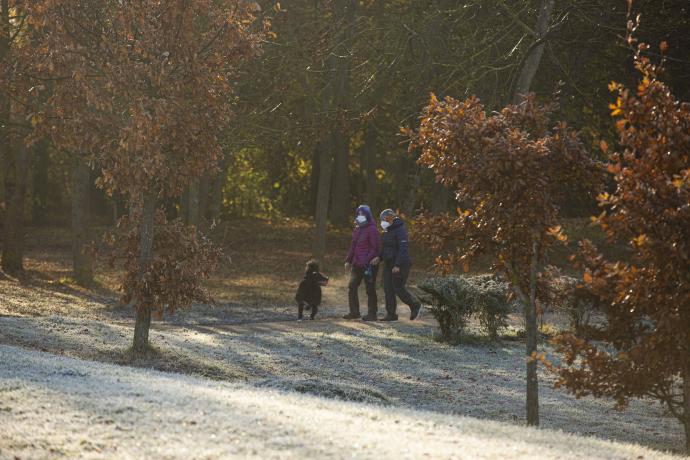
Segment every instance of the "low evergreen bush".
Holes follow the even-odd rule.
[[[469,278],[475,291],[474,299],[481,328],[493,340],[497,339],[500,331],[508,326],[507,321],[508,316],[511,311],[511,304],[508,300],[508,285],[498,280],[492,275],[482,275]]]
[[[482,329],[492,340],[498,339],[499,331],[507,326],[507,317],[512,309],[507,297],[508,291],[508,285],[498,280],[492,275],[471,276],[432,277],[419,284],[419,288],[431,296],[431,312],[440,325],[442,340],[454,344],[460,343],[469,320],[473,316],[477,318]]]

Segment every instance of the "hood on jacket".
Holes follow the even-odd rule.
[[[360,213],[361,212],[367,219],[368,224],[373,222],[373,218],[370,207],[367,205],[360,205],[357,209],[355,213],[355,219]]]
[[[387,230],[389,231],[394,229],[404,224],[403,220],[399,217],[396,216],[391,224],[388,228]]]

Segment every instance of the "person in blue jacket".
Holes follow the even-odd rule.
[[[410,319],[415,320],[419,315],[422,306],[420,301],[406,289],[406,285],[412,263],[408,250],[409,246],[407,229],[405,224],[392,209],[386,209],[380,214],[381,226],[384,231],[382,239],[382,246],[380,257],[376,262],[383,261],[383,280],[385,296],[386,316],[381,321],[394,321],[398,320],[397,311],[397,301],[396,297],[409,306],[411,311]]]

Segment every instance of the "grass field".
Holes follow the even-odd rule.
[[[438,328],[427,311],[420,322],[403,320],[395,324],[348,322],[339,319],[346,310],[346,274],[341,267],[349,241],[348,231],[329,232],[329,252],[323,267],[332,280],[324,293],[324,304],[317,321],[295,322],[294,292],[309,254],[311,229],[305,222],[248,220],[218,227],[213,235],[232,259],[208,283],[217,301],[216,305],[197,305],[153,323],[151,338],[154,348],[147,358],[133,360],[128,352],[132,331],[132,310],[118,303],[116,270],[97,264],[97,285],[91,289],[80,288],[70,281],[69,232],[32,228],[29,239],[26,277],[0,279],[0,343],[104,363],[132,365],[229,382],[240,382],[251,387],[310,394],[327,399],[343,399],[362,403],[427,411],[449,417],[465,416],[512,425],[523,424],[524,344],[514,339],[491,343],[481,340],[454,348],[433,339]],[[579,400],[550,387],[554,378],[541,372],[541,426],[570,433],[625,443],[636,443],[661,451],[680,451],[684,442],[679,424],[653,401],[634,401],[626,412],[615,411],[611,401],[586,398]],[[431,255],[415,244],[412,249],[416,263],[411,284],[431,273]],[[513,332],[521,326],[518,315],[511,319]],[[403,318],[407,307],[401,306],[400,313]]]

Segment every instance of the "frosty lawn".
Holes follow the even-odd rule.
[[[507,342],[496,346],[448,346],[432,340],[433,324],[403,322],[393,325],[340,322],[331,318],[312,322],[265,322],[219,326],[154,324],[152,338],[160,353],[149,360],[137,361],[135,365],[208,376],[216,380],[248,382],[260,393],[269,389],[281,389],[390,406],[435,412],[444,415],[461,415],[503,422],[517,427],[523,424],[523,395],[524,383],[523,352],[520,344]],[[622,442],[636,443],[660,450],[682,449],[682,431],[675,419],[664,414],[660,405],[650,401],[636,401],[624,412],[614,410],[612,401],[589,399],[579,400],[551,388],[548,376],[542,374],[542,427]],[[0,317],[1,341],[88,359],[118,363],[128,362],[123,352],[130,343],[131,323],[55,317]],[[74,376],[56,373],[54,379],[65,378],[68,385],[75,382]],[[168,413],[154,404],[141,412]],[[382,445],[389,427],[384,427],[378,434]],[[140,397],[147,400],[152,395],[142,388]],[[133,392],[121,394],[122,402],[132,398]],[[137,408],[138,397],[125,404]],[[33,423],[44,420],[42,415],[33,415]],[[181,379],[171,374],[168,379]],[[157,388],[152,382],[148,388]],[[121,372],[131,372],[125,367]]]
[[[256,394],[273,394],[276,390],[293,392],[296,399],[312,401],[308,395],[318,395],[327,407],[341,407],[333,398],[342,398],[404,410],[422,411],[444,420],[457,420],[460,415],[503,424],[505,430],[518,430],[524,423],[524,344],[505,340],[497,344],[464,344],[455,348],[435,341],[432,336],[439,331],[427,310],[419,322],[402,321],[395,324],[367,324],[339,321],[346,304],[346,276],[330,272],[332,282],[324,291],[325,302],[316,322],[296,322],[292,296],[303,265],[295,263],[296,256],[279,252],[275,247],[293,244],[282,240],[270,244],[263,242],[257,249],[269,248],[271,254],[260,253],[254,258],[282,267],[274,277],[265,278],[263,265],[233,253],[237,268],[252,269],[252,292],[262,292],[258,298],[229,283],[236,281],[234,273],[215,281],[218,306],[197,305],[153,325],[151,340],[159,353],[134,363],[125,351],[131,346],[132,309],[117,304],[117,298],[111,291],[85,291],[61,279],[69,273],[68,263],[51,253],[49,258],[39,248],[28,265],[33,275],[28,281],[0,280],[0,344],[29,348],[81,359],[151,368],[226,382],[233,389],[238,384]],[[615,411],[611,400],[577,399],[551,388],[551,377],[541,374],[540,381],[542,426],[548,430],[562,430],[575,435],[623,443],[635,443],[648,449],[680,451],[684,445],[681,426],[653,401],[634,401],[626,412]],[[49,398],[46,411],[33,412],[32,400],[7,402],[20,393],[0,392],[0,431],[9,437],[8,425],[34,436],[24,443],[16,430],[11,444],[21,458],[51,458],[58,455],[49,449],[66,449],[64,441],[40,441],[35,427],[61,414],[62,406],[54,406],[59,395]],[[111,444],[125,446],[126,428],[138,417],[189,413],[197,424],[203,424],[195,405],[172,409],[143,401],[156,396],[144,389],[133,391],[120,388],[125,392],[111,397],[131,409],[111,416],[112,409],[104,408],[102,429],[113,430]],[[91,449],[88,420],[98,422],[97,407],[87,416],[78,409],[83,425],[46,424],[57,440],[78,433],[83,456],[114,457]],[[384,452],[384,444],[396,444],[408,436],[389,421],[373,428],[372,445]],[[192,446],[202,445],[216,430],[189,424]],[[148,449],[169,448],[172,430],[159,430]],[[80,377],[66,373],[53,375],[54,384],[73,385]],[[455,432],[442,442],[461,442],[455,453],[462,454],[466,440]],[[317,444],[307,432],[288,442],[306,443],[311,448]],[[370,435],[361,431],[346,441],[353,444]],[[162,379],[191,381],[173,374],[156,374]],[[17,367],[2,363],[0,378],[8,382],[6,368]],[[255,233],[274,238],[278,234],[250,228]],[[344,443],[331,448],[340,453],[349,451]],[[15,391],[28,395],[27,380]],[[202,379],[192,379],[207,386],[221,385]],[[330,429],[323,436],[337,437],[336,429]],[[121,452],[120,457],[134,456],[136,451]],[[0,447],[6,447],[10,439],[0,438]],[[236,454],[240,457],[252,456],[249,450]],[[151,380],[146,388],[155,389],[157,383]],[[122,422],[117,429],[108,420]],[[522,327],[513,317],[513,327]],[[316,449],[315,457],[326,456]],[[129,375],[129,366],[120,371]],[[420,269],[416,276],[427,276]]]
[[[670,459],[674,457],[637,446],[579,437],[549,430],[536,430],[465,417],[333,400],[239,384],[222,383],[194,377],[77,360],[9,346],[0,346],[0,426],[0,458],[53,458],[62,456],[86,458],[142,458],[213,458],[233,456],[244,458],[348,458],[377,459],[432,458],[436,459],[473,458],[646,459]]]

